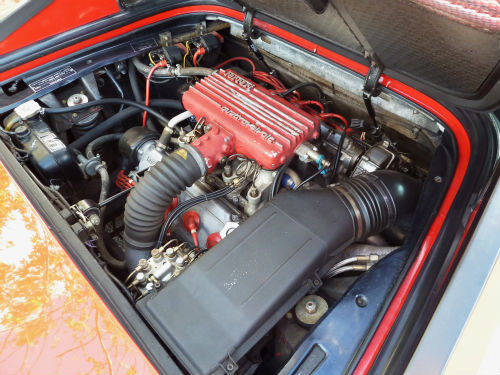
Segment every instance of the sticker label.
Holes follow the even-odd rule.
[[[65,149],[66,147],[62,141],[53,133],[48,133],[39,137],[39,139],[47,148],[50,152],[54,152]]]
[[[187,152],[186,150],[181,148],[176,151],[175,150],[175,154],[179,155],[181,157],[185,160],[187,160]]]
[[[30,127],[40,142],[44,144],[47,149],[51,152],[55,152],[57,151],[66,149],[65,144],[58,138],[56,134],[52,132],[49,128],[42,124],[38,124],[34,123]]]
[[[51,74],[47,76],[30,83],[28,85],[34,92],[38,92],[43,90],[63,81],[77,73],[71,66],[68,66]]]
[[[139,52],[157,47],[158,47],[158,45],[155,39],[150,39],[145,41],[139,42],[132,42],[131,45],[132,49],[136,52]]]

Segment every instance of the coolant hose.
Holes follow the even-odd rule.
[[[141,90],[140,90],[135,68],[131,60],[129,60],[128,65],[128,72],[129,80],[134,98],[136,101],[141,102],[144,100]]]
[[[85,147],[90,142],[106,132],[110,129],[122,124],[127,119],[143,111],[139,108],[133,107],[128,107],[103,121],[71,143],[67,147],[80,150]],[[180,101],[168,99],[156,99],[150,101],[150,106],[166,108],[177,110],[183,110],[182,104]]]
[[[124,133],[115,133],[111,134],[107,134],[97,138],[88,144],[86,148],[85,149],[85,156],[89,159],[90,159],[96,156],[95,153],[95,149],[105,143],[109,142],[118,141],[122,138],[123,134]]]
[[[208,76],[212,74],[215,70],[210,68],[198,67],[177,67],[175,68],[169,67],[165,68],[159,68],[154,71],[153,77],[165,78],[169,77],[182,76]],[[147,76],[152,68],[152,67],[142,63],[137,57],[132,58],[132,62],[138,71],[145,76]]]
[[[139,181],[126,200],[124,219],[124,248],[128,269],[133,270],[136,266],[139,259],[148,257],[149,252],[155,246],[166,211],[173,198],[192,184],[207,172],[207,167],[204,159],[194,147],[187,145],[165,157],[148,171]]]
[[[99,199],[99,203],[102,203],[108,196],[110,185],[110,179],[109,174],[105,166],[101,165],[101,166],[96,169],[96,170],[100,177],[101,181],[101,189]],[[103,215],[103,212],[105,208],[104,206],[101,210],[101,215]]]
[[[133,64],[131,60],[129,60],[128,63],[128,71],[129,81],[135,101],[139,102],[143,102],[144,99],[142,95],[142,92],[139,86],[139,83],[137,79],[136,69]],[[146,122],[146,128],[154,130],[154,125],[149,117]]]

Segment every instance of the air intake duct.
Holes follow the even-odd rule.
[[[199,152],[194,147],[186,146],[165,157],[148,171],[128,196],[125,207],[124,224],[124,247],[127,265],[130,270],[134,269],[140,258],[148,258],[150,250],[154,248],[161,228],[165,213],[173,198],[192,184],[206,173],[207,169],[205,161]]]
[[[225,374],[224,369],[236,370],[236,362],[271,329],[284,314],[288,311],[307,293],[319,285],[325,265],[353,242],[379,232],[395,223],[399,218],[414,211],[419,192],[419,184],[410,177],[395,171],[379,171],[346,180],[331,188],[291,191],[278,194],[276,198],[252,216],[157,293],[149,295],[139,301],[137,306],[167,346],[192,374]],[[210,346],[201,338],[211,337]]]

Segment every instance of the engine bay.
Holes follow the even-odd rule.
[[[281,45],[279,40],[256,41],[250,49],[239,24],[211,20],[189,32],[161,37],[163,44],[140,51],[130,58],[114,61],[2,114],[2,140],[104,270],[187,372],[195,374],[277,374],[325,315],[334,308],[361,276],[401,248],[412,227],[419,194],[444,128],[430,114],[386,92],[369,94],[378,115],[372,117],[364,104],[358,84],[326,61],[317,61],[296,46]]]

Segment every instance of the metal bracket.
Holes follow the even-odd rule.
[[[196,34],[199,36],[203,35],[207,33],[207,28],[206,23],[207,22],[203,21],[195,25]]]
[[[221,363],[218,365],[222,368],[226,375],[233,375],[238,370],[238,366],[236,362],[236,361],[233,360],[229,354],[228,357]]]
[[[310,294],[314,294],[323,284],[321,277],[316,273],[314,273],[310,279],[308,279],[307,283],[309,284],[310,288],[309,292]]]
[[[160,42],[160,43],[163,48],[173,45],[172,38],[172,34],[170,31],[168,31],[164,32],[159,34]]]

